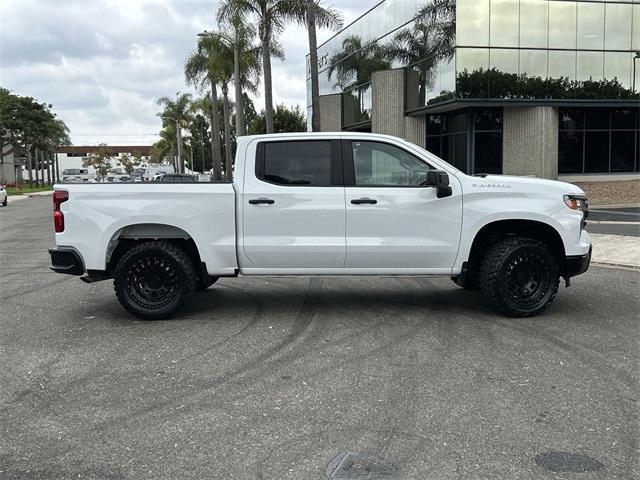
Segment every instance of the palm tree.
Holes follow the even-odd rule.
[[[220,126],[218,114],[218,103],[217,85],[219,82],[219,78],[217,69],[219,61],[225,61],[218,57],[220,39],[215,37],[207,36],[198,39],[198,48],[188,56],[184,67],[187,84],[193,85],[202,88],[207,82],[210,87],[210,94],[211,108],[209,113],[211,126],[213,177],[215,181],[221,180],[221,151],[220,138],[218,134],[220,130]]]
[[[332,56],[329,62],[328,76],[330,80],[335,72],[337,81],[336,85],[344,91],[353,89],[357,90],[359,107],[362,108],[362,94],[368,87],[372,75],[374,71],[390,68],[391,64],[390,47],[373,42],[363,43],[359,35],[348,36],[343,42],[342,50]]]
[[[69,130],[65,122],[54,117],[48,124],[48,133],[47,137],[48,150],[53,154],[54,158],[55,164],[51,165],[53,172],[53,176],[56,182],[59,182],[60,177],[59,174],[59,165],[57,153],[59,146],[64,145],[70,145],[71,143],[69,136]]]
[[[249,83],[249,78],[253,79],[257,82],[260,72],[260,67],[258,62],[259,56],[259,51],[252,45],[252,40],[255,35],[255,29],[246,20],[241,14],[235,13],[229,17],[219,19],[221,26],[226,27],[227,31],[224,37],[232,47],[233,51],[233,74],[235,93],[236,115],[236,137],[246,135],[246,122],[244,116],[243,86]]]
[[[338,29],[342,27],[343,21],[339,12],[330,8],[322,7],[319,0],[297,0],[303,3],[303,15],[297,20],[306,26],[308,33],[309,52],[311,87],[312,101],[312,131],[319,131],[321,127],[319,113],[319,96],[318,63],[317,48],[316,27],[323,28]]]
[[[434,28],[436,41],[436,49],[440,58],[447,59],[452,59],[455,51],[456,29],[456,4],[455,0],[431,0],[431,2],[424,6],[418,13],[415,18],[423,20],[430,26]]]
[[[172,122],[176,125],[177,147],[177,163],[176,168],[178,173],[184,172],[184,160],[182,157],[182,129],[188,127],[192,119],[192,115],[190,107],[191,101],[191,95],[187,93],[180,94],[178,91],[175,101],[165,96],[158,99],[157,104],[164,106],[164,110],[157,115],[163,119],[163,127]]]
[[[390,57],[399,60],[403,65],[415,67],[418,72],[419,96],[420,105],[424,105],[427,87],[433,87],[434,75],[434,70],[439,59],[438,45],[434,37],[433,27],[418,20],[414,24],[412,29],[405,29],[396,34],[390,47],[389,52]]]
[[[283,29],[285,24],[290,21],[296,21],[303,13],[303,5],[300,0],[296,1],[290,0],[223,0],[218,11],[218,19],[225,21],[236,15],[242,16],[255,15],[257,21],[263,67],[266,123],[267,133],[273,133],[273,99],[271,61],[272,46],[277,36]]]

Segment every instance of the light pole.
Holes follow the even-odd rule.
[[[636,59],[637,61],[640,57],[640,51],[636,51],[633,60],[633,85],[632,90],[635,94],[636,76]]]

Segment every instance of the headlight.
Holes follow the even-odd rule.
[[[564,195],[564,202],[570,209],[574,210],[578,210],[582,211],[586,213],[588,211],[588,207],[587,198],[583,196],[575,195]]]

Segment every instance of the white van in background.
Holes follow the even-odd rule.
[[[165,175],[163,174],[175,173],[173,165],[167,164],[149,164],[146,168],[146,170],[143,177],[144,177],[145,181],[150,182],[154,181],[154,177]]]
[[[88,168],[72,168],[68,169],[63,169],[61,181],[66,183],[71,182],[88,182],[93,177],[89,175],[89,171]]]

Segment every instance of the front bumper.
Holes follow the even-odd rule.
[[[567,278],[579,275],[587,271],[589,267],[591,259],[592,251],[592,246],[590,246],[588,253],[584,255],[570,256],[566,256],[562,266],[561,273],[562,277]]]
[[[85,269],[83,261],[80,255],[76,250],[69,248],[56,249],[49,249],[49,253],[51,258],[51,264],[50,268],[57,273],[76,275],[82,275],[85,273]]]

